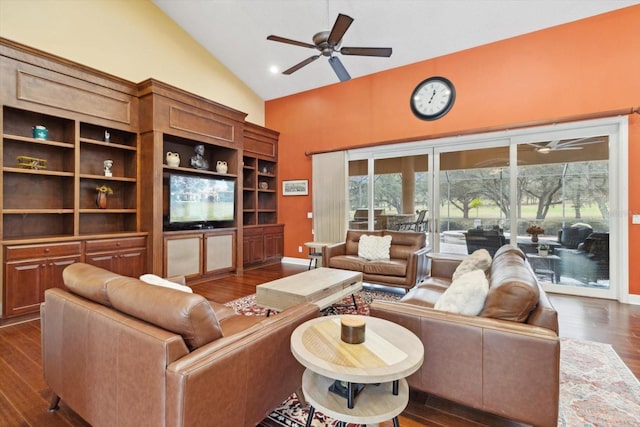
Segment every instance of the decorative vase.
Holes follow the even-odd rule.
[[[107,193],[105,192],[98,191],[97,195],[96,196],[96,204],[98,208],[102,209],[106,209],[107,207]]]
[[[532,234],[531,239],[531,240],[533,243],[537,243],[539,240],[538,235],[536,234]]]
[[[180,163],[180,158],[179,153],[170,152],[166,152],[166,161],[168,166],[174,167],[178,167]]]
[[[548,256],[548,250],[544,249],[538,249],[538,252],[539,256],[545,257]]]

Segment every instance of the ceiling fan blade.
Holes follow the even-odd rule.
[[[290,44],[303,47],[311,48],[315,49],[316,47],[315,45],[308,43],[298,41],[282,37],[273,35],[269,35],[266,40],[269,40],[283,43]]]
[[[340,81],[343,82],[351,79],[349,74],[337,56],[333,56],[329,58],[329,62]]]
[[[303,67],[318,59],[321,55],[314,55],[295,65],[284,71],[283,72],[282,74],[289,75]]]
[[[359,47],[344,47],[340,49],[340,53],[346,55],[370,56],[381,57],[390,57],[392,53],[392,48],[381,48]]]
[[[354,19],[344,14],[339,14],[336,20],[327,40],[329,46],[337,46],[340,42],[345,33],[350,26]]]

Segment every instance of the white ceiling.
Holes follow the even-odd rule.
[[[268,100],[339,82],[325,56],[290,75],[281,75],[282,71],[317,53],[314,49],[269,41],[265,38],[271,34],[311,44],[313,35],[317,32],[331,29],[339,12],[348,15],[355,19],[343,38],[342,46],[365,47],[393,47],[393,55],[389,58],[338,55],[353,79],[354,78],[440,56],[639,3],[639,0],[179,0],[151,0],[263,99]],[[273,65],[281,71],[275,74],[270,71]]]

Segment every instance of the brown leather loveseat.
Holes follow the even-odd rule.
[[[431,275],[398,302],[372,301],[370,314],[403,325],[415,333],[423,342],[425,351],[424,362],[420,370],[408,378],[410,388],[436,395],[477,409],[536,426],[556,427],[559,407],[559,375],[560,349],[557,314],[538,282],[520,249],[506,244],[495,253],[489,272],[489,291],[483,309],[477,317],[436,310],[432,307],[451,283],[453,274],[463,256],[431,254]]]
[[[323,247],[323,266],[333,268],[363,272],[363,281],[373,283],[409,289],[421,281],[427,275],[427,261],[425,256],[428,251],[425,232],[417,232],[382,230],[374,231],[347,230],[346,241]],[[362,235],[375,236],[391,236],[390,258],[386,260],[368,260],[358,256],[358,246]]]
[[[254,426],[301,386],[303,368],[290,353],[290,335],[298,325],[319,315],[318,307],[309,303],[298,305],[269,318],[237,315],[231,309],[208,301],[200,295],[152,285],[89,265],[78,263],[65,268],[63,275],[67,290],[47,289],[41,309],[43,364],[45,380],[53,392],[52,410],[60,399],[93,426]]]

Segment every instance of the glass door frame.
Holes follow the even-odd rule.
[[[434,252],[440,251],[440,211],[433,206],[438,206],[440,198],[440,154],[448,152],[506,146],[510,146],[509,153],[510,201],[517,200],[517,147],[521,144],[560,139],[567,139],[606,134],[609,138],[609,204],[611,214],[609,218],[610,240],[610,286],[607,290],[543,283],[544,290],[553,292],[612,299],[628,303],[629,297],[627,280],[629,264],[628,255],[628,118],[618,117],[590,120],[478,134],[375,146],[347,151],[347,161],[368,159],[369,189],[369,223],[373,224],[374,166],[374,159],[421,155],[428,155],[428,187],[429,195],[428,230],[429,244]],[[510,209],[510,229],[517,230],[517,209]],[[511,233],[511,243],[516,245],[517,233]]]

